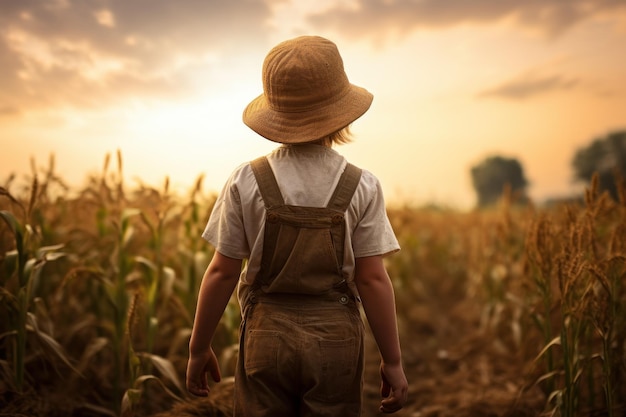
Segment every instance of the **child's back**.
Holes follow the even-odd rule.
[[[369,92],[348,82],[339,53],[332,42],[320,37],[300,37],[280,44],[268,54],[263,67],[264,94],[252,101],[244,113],[244,122],[261,135],[283,145],[267,156],[241,166],[231,175],[217,201],[203,235],[217,250],[203,279],[191,341],[187,380],[189,390],[198,395],[207,395],[206,371],[219,380],[219,370],[209,342],[236,283],[243,317],[240,339],[240,356],[235,378],[235,414],[245,416],[277,415],[294,416],[356,416],[360,415],[363,362],[363,328],[358,307],[360,298],[382,355],[381,370],[383,377],[383,411],[394,412],[406,401],[407,386],[401,364],[392,287],[382,262],[382,257],[399,249],[386,215],[382,190],[375,176],[350,164],[330,146],[348,140],[348,126],[369,108],[372,98]],[[248,260],[240,276],[243,258]]]

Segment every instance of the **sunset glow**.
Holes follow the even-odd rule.
[[[158,186],[166,177],[183,189],[204,173],[207,191],[217,191],[234,167],[276,147],[244,126],[240,116],[246,104],[261,92],[261,64],[268,50],[281,40],[303,34],[318,34],[337,42],[350,81],[373,92],[375,100],[369,112],[352,126],[355,142],[337,149],[356,164],[365,167],[379,176],[389,201],[422,204],[433,202],[467,209],[476,202],[469,175],[470,167],[494,153],[519,159],[530,182],[529,194],[537,200],[573,193],[571,162],[575,151],[597,137],[626,128],[626,2],[609,0],[519,2],[372,0],[306,2],[294,1],[171,2],[166,0],[108,0],[92,3],[65,1],[24,2],[9,0],[0,4],[0,186],[10,174],[29,175],[31,157],[44,166],[51,152],[55,155],[59,174],[69,183],[80,185],[88,173],[100,170],[106,154],[122,151],[127,176]]]

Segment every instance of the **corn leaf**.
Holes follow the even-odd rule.
[[[47,351],[52,353],[66,365],[76,373],[81,374],[70,361],[69,357],[67,356],[63,347],[51,336],[41,330],[38,325],[36,316],[29,312],[27,315],[27,323],[30,327],[37,337],[42,347]]]
[[[162,375],[168,379],[178,388],[180,392],[185,392],[184,388],[179,379],[176,371],[172,363],[168,360],[160,356],[152,354],[146,353],[142,353],[138,355],[146,358],[150,360],[153,365],[157,368]]]
[[[548,343],[540,352],[536,357],[535,360],[536,361],[544,355],[552,346],[561,345],[561,337],[557,336]]]
[[[26,278],[23,271],[26,260],[26,256],[24,244],[24,232],[22,227],[13,214],[10,211],[0,210],[0,217],[6,222],[14,236],[16,244],[16,248],[18,255],[18,278],[21,286],[26,286]]]
[[[126,390],[122,399],[121,406],[121,417],[131,417],[134,415],[133,410],[133,406],[138,400],[141,394],[141,389],[129,389]]]
[[[159,384],[164,391],[173,398],[179,401],[184,401],[182,400],[184,399],[177,395],[168,388],[165,385],[159,378],[153,375],[142,375],[135,380],[134,386],[138,386],[144,383],[149,380],[153,380],[159,383]]]

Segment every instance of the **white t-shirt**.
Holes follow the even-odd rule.
[[[249,162],[239,166],[231,175],[219,195],[202,236],[222,254],[228,257],[248,260],[240,278],[239,294],[252,283],[259,270],[263,247],[265,206]],[[282,145],[267,156],[286,204],[325,208],[347,164],[346,159],[332,148],[310,144],[297,145]],[[397,252],[400,248],[386,213],[382,189],[377,178],[367,170],[363,170],[362,176],[346,214],[346,229],[343,273],[347,282],[353,287],[355,258],[377,255],[386,255]]]

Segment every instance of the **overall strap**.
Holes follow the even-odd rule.
[[[352,164],[348,163],[344,171],[341,176],[327,207],[328,208],[339,211],[343,213],[346,211],[350,203],[354,193],[360,181],[362,170]]]
[[[254,160],[250,164],[259,187],[260,192],[266,207],[269,208],[284,205],[284,200],[272,170],[266,157],[262,156]]]

